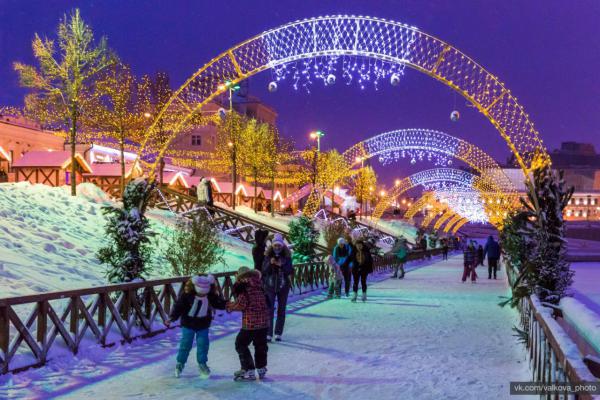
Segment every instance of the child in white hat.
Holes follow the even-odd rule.
[[[199,275],[193,277],[185,283],[184,290],[175,304],[167,322],[167,326],[181,318],[182,335],[177,356],[176,377],[180,377],[193,345],[194,337],[196,340],[197,352],[196,356],[201,378],[207,379],[210,375],[210,370],[207,365],[209,344],[209,328],[211,324],[213,315],[213,309],[225,309],[226,302],[218,293],[215,283],[215,278],[211,275]]]

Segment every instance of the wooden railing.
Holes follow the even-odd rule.
[[[554,320],[552,315],[535,296],[522,299],[517,306],[520,313],[520,326],[527,334],[526,346],[528,350],[528,356],[533,373],[532,378],[534,382],[543,384],[562,383],[581,384],[598,380],[590,371],[594,368],[600,368],[600,364],[596,364],[593,360],[573,359],[571,350],[577,346],[570,340],[559,324]],[[598,399],[597,396],[586,394],[571,394],[565,393],[561,395],[556,394],[540,396],[547,399],[571,398],[585,400]],[[517,271],[505,262],[507,274],[512,288],[516,279]],[[564,348],[569,345],[571,349]],[[571,352],[571,357],[566,356]]]
[[[153,336],[169,329],[165,322],[188,277],[169,278],[47,293],[0,299],[0,374],[20,371],[45,364],[51,355],[51,350],[66,350],[76,355],[84,342],[88,345],[98,344],[104,347],[133,341],[134,339]],[[291,282],[293,292],[299,294],[327,287],[329,272],[324,262],[312,262],[294,266]],[[235,272],[214,273],[219,293],[226,299],[231,299],[233,285],[235,281]],[[394,266],[396,260],[393,256],[375,257],[374,272],[384,272]],[[440,253],[440,248],[429,251],[409,253],[408,260],[415,260]]]

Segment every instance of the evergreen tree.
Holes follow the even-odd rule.
[[[314,258],[317,241],[319,237],[319,231],[315,228],[312,220],[306,216],[302,216],[290,222],[288,238],[293,246],[293,263],[301,263],[308,262]]]
[[[347,227],[339,221],[326,221],[322,230],[327,249],[331,253],[337,242],[340,237],[349,238],[349,232]]]
[[[195,216],[191,221],[180,217],[177,223],[175,231],[169,239],[169,245],[164,255],[171,266],[174,274],[178,276],[184,276],[200,274],[207,272],[210,267],[218,263],[223,261],[223,256],[224,250],[221,243],[218,231],[205,214]]]
[[[106,235],[110,243],[98,251],[97,256],[101,263],[108,265],[107,274],[108,280],[113,283],[126,282],[136,279],[145,278],[150,268],[149,262],[153,251],[150,240],[154,233],[150,231],[150,224],[145,215],[146,208],[154,186],[144,179],[140,178],[129,182],[123,194],[123,207],[109,206],[103,207],[103,213],[107,216]]]

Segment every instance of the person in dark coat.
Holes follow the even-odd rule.
[[[269,232],[263,229],[259,229],[255,231],[255,243],[252,249],[252,253],[254,264],[254,269],[261,271],[264,262],[265,256],[266,246],[266,242]]]
[[[367,297],[367,276],[373,272],[373,259],[370,250],[367,246],[364,241],[359,239],[357,240],[355,245],[356,251],[354,258],[354,265],[352,269],[353,279],[353,296],[352,301],[356,302],[358,294],[358,284],[360,279],[362,290],[362,302],[366,301]]]
[[[465,246],[463,253],[463,263],[464,267],[462,279],[463,284],[467,279],[470,274],[471,276],[471,280],[473,284],[476,280],[476,274],[475,269],[477,265],[477,254],[474,242],[470,242],[469,244]]]
[[[267,373],[267,358],[268,346],[267,342],[268,318],[268,309],[262,284],[260,271],[252,270],[247,267],[242,267],[237,271],[236,281],[232,289],[235,301],[226,303],[227,312],[242,311],[242,327],[236,338],[235,347],[240,359],[241,369],[233,374],[236,380],[254,380],[256,371],[261,379]],[[250,344],[254,344],[254,359],[249,349]]]
[[[333,250],[332,254],[336,263],[339,265],[344,277],[344,288],[346,297],[348,297],[350,289],[352,274],[351,276],[351,272],[353,257],[352,247],[346,242],[345,238],[341,237],[338,240],[336,245]]]
[[[442,245],[442,256],[443,260],[447,260],[448,259],[449,245],[448,241],[449,242],[448,238],[443,238],[441,243]]]
[[[199,367],[201,378],[208,378],[211,370],[207,367],[209,344],[209,329],[213,316],[213,309],[225,309],[226,301],[219,296],[213,275],[195,276],[185,283],[184,290],[176,302],[166,323],[167,326],[181,318],[182,335],[177,356],[176,377],[180,377],[192,348],[194,339],[196,339],[197,352],[196,356]]]
[[[500,257],[501,251],[500,245],[496,242],[492,236],[489,236],[485,245],[484,250],[484,254],[483,256],[487,255],[488,261],[488,279],[492,279],[492,272],[493,274],[493,278],[497,280],[498,261]]]
[[[482,265],[483,267],[484,261],[484,249],[482,245],[478,245],[477,252],[477,256],[478,260],[477,261],[477,265]]]
[[[291,252],[284,242],[283,237],[279,234],[275,234],[272,244],[266,251],[262,269],[264,286],[269,307],[269,328],[266,340],[271,341],[273,334],[276,341],[281,341],[285,323],[287,301],[291,285],[291,275],[293,271]],[[275,313],[275,302],[277,302],[277,317],[275,325],[273,324]]]

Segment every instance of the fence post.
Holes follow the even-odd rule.
[[[8,306],[0,306],[0,351],[2,351],[3,358],[0,373],[4,374],[8,372],[8,351],[10,339],[9,337],[10,331],[10,323],[8,315]]]
[[[43,349],[46,343],[47,321],[47,317],[48,305],[47,301],[39,301],[37,307],[38,307],[37,326],[37,340],[42,346]],[[41,361],[44,362],[44,360]]]
[[[79,317],[77,301],[78,298],[75,296],[70,298],[71,302],[70,307],[71,307],[70,318],[70,332],[72,333],[74,345],[72,352],[77,355],[78,342],[77,344],[78,328],[78,315]]]

